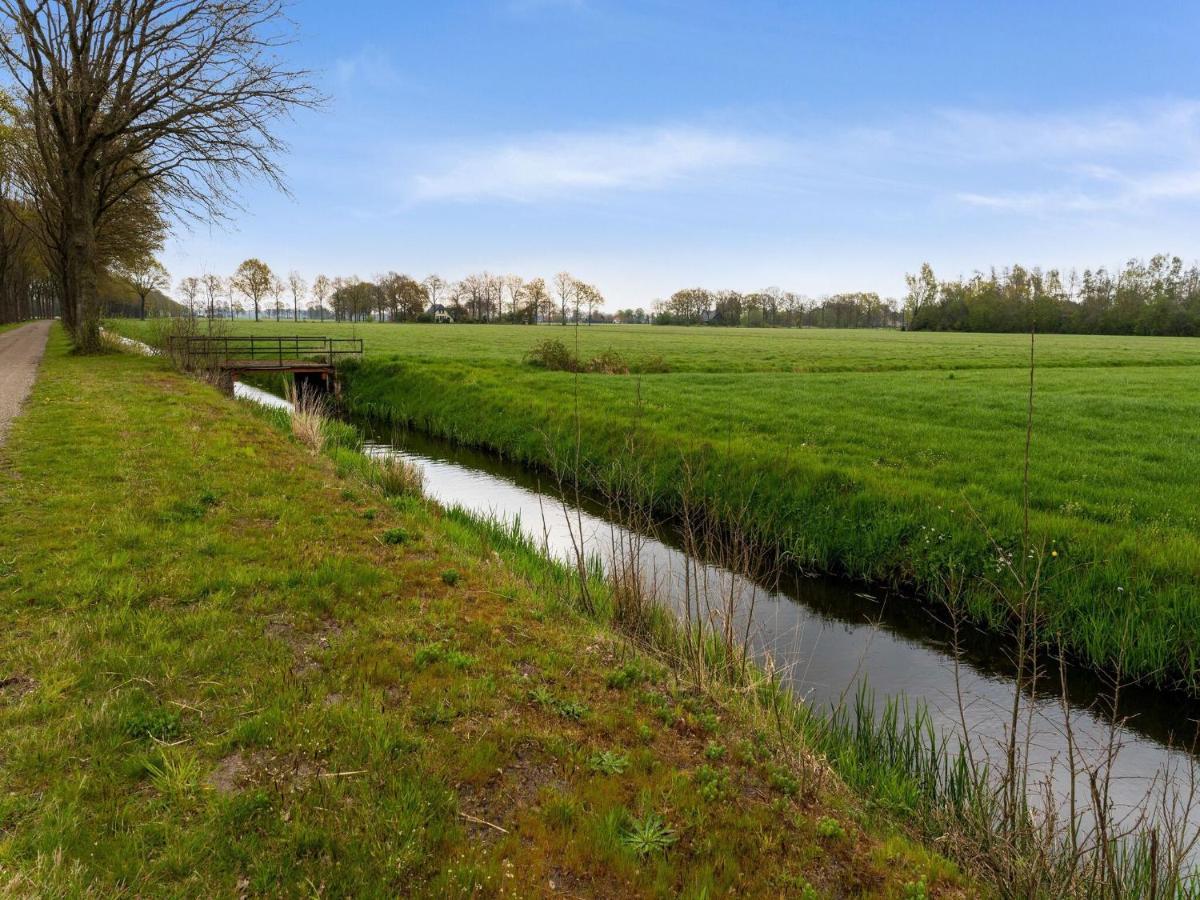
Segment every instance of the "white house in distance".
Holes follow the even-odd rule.
[[[444,305],[440,304],[433,304],[427,309],[426,314],[432,318],[435,323],[446,323],[450,324],[454,323],[454,318]]]

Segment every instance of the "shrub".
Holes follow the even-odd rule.
[[[529,364],[553,371],[563,371],[576,372],[581,370],[578,358],[570,351],[562,341],[555,339],[548,339],[538,343],[525,354],[525,359]]]
[[[629,368],[621,355],[614,350],[608,349],[590,361],[586,367],[586,371],[594,373],[615,375],[629,373]]]
[[[667,374],[670,370],[668,364],[661,355],[656,355],[643,360],[636,368],[636,372],[647,374]]]
[[[527,363],[551,371],[559,371],[616,375],[623,375],[630,373],[630,366],[619,353],[610,348],[585,363],[561,341],[556,339],[547,339],[537,344],[526,353],[524,358]],[[661,362],[661,358],[656,358],[662,366],[661,371],[666,371],[665,364]]]

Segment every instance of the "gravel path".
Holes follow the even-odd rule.
[[[43,354],[51,325],[50,321],[40,321],[0,334],[0,447],[4,444],[11,423],[20,410],[35,380],[38,366]]]

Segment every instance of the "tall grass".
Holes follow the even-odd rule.
[[[292,387],[289,399],[292,405],[289,417],[291,434],[314,454],[319,454],[325,449],[327,425],[330,411],[327,399],[321,394]]]

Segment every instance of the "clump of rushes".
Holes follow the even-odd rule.
[[[408,533],[405,529],[397,527],[385,531],[381,537],[382,542],[386,545],[395,546],[406,544],[411,539]]]
[[[369,471],[369,479],[384,495],[389,497],[410,495],[419,497],[424,491],[424,478],[420,468],[396,456],[389,455],[376,457]]]
[[[525,354],[525,361],[531,365],[553,371],[559,371],[578,372],[581,367],[578,359],[566,346],[562,341],[555,339],[548,339],[538,343]]]
[[[451,569],[443,572],[441,576],[442,581],[447,585],[452,587],[458,584],[460,580],[460,574],[455,570]]]

